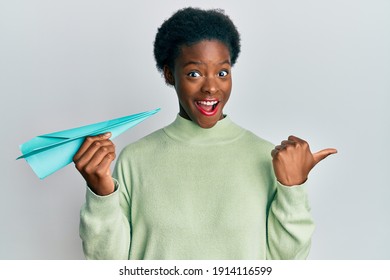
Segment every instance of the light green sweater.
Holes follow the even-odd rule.
[[[87,259],[304,259],[308,255],[311,237],[314,227],[310,214],[304,185],[291,187],[283,186],[276,181],[272,166],[271,152],[273,145],[236,125],[227,116],[212,128],[204,130],[192,122],[178,116],[172,124],[149,135],[138,141],[127,146],[120,154],[113,174],[117,189],[112,195],[100,197],[87,188],[86,202],[81,211],[80,235],[83,241],[83,249]]]

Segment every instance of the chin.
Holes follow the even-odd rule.
[[[206,124],[202,124],[198,123],[198,124],[201,128],[208,129],[209,129],[215,126],[216,123]]]
[[[181,112],[180,114],[181,116],[189,120],[190,120],[196,124],[200,127],[206,129],[211,128],[215,126],[219,120],[223,119],[223,114],[219,111],[221,110],[215,111],[213,115],[208,116],[204,113],[198,110],[192,110],[190,115],[184,109],[182,114]]]
[[[206,129],[214,127],[220,119],[221,118],[211,117],[205,117],[208,118],[204,121],[198,119],[195,121],[194,122],[196,123],[202,128]]]

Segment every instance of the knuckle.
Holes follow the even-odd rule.
[[[95,141],[93,144],[94,147],[98,147],[102,145],[101,144],[99,141]]]
[[[89,165],[86,165],[83,169],[83,171],[87,174],[92,174],[94,170],[94,168]]]
[[[281,159],[285,157],[285,156],[288,152],[288,150],[286,149],[282,150],[281,150],[277,152],[277,157]]]
[[[78,171],[82,171],[83,167],[84,166],[80,163],[79,162],[75,163],[75,166]]]
[[[97,169],[96,170],[96,174],[97,176],[102,177],[105,175],[106,175],[107,171],[105,168],[99,168]]]
[[[273,161],[276,162],[282,162],[282,159],[280,153],[276,153],[273,157]]]
[[[109,160],[113,160],[115,157],[115,153],[108,153],[106,156],[107,159]]]
[[[105,143],[107,146],[111,147],[115,147],[114,143],[110,140],[106,140]]]
[[[285,149],[285,150],[290,151],[295,149],[296,145],[294,144],[289,144],[291,145],[287,145]]]

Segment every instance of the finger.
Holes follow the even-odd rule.
[[[286,148],[286,146],[284,145],[279,145],[275,146],[275,148],[271,151],[271,155],[272,157],[276,156],[277,153],[282,150]]]
[[[291,135],[288,138],[288,140],[293,142],[293,146],[296,147],[300,147],[304,149],[309,151],[310,153],[310,148],[308,143],[304,140],[298,137]]]
[[[314,157],[315,164],[319,163],[319,162],[329,156],[329,155],[337,153],[337,150],[333,148],[327,148],[313,154],[313,159]]]
[[[105,151],[110,146],[114,149],[116,148],[110,140],[104,140],[102,141],[96,141],[92,143],[84,153],[78,159],[74,161],[77,169],[80,170],[80,167],[82,170],[84,166],[89,163],[96,153],[100,150],[100,153]]]
[[[100,144],[102,142],[95,142],[79,161],[78,160],[77,165],[82,167],[87,165],[93,168],[99,165],[105,156],[109,153],[115,153],[115,149],[114,145],[110,144],[107,144],[108,140],[106,143]],[[99,145],[95,145],[98,144],[99,143]]]
[[[290,145],[294,145],[297,143],[295,141],[289,140],[283,140],[281,143],[281,145],[285,146]]]
[[[115,158],[116,157],[115,153],[109,153],[107,154],[106,154],[97,167],[97,174],[98,174],[102,176],[106,175],[110,175],[110,166],[112,162]]]
[[[86,138],[81,146],[75,155],[74,154],[73,161],[76,163],[89,148],[94,142],[99,140],[101,140],[99,141],[108,139],[111,137],[111,133],[109,132],[95,136],[90,136],[86,137]]]
[[[305,142],[306,142],[306,141],[300,138],[293,135],[290,135],[288,138],[289,141],[298,142],[298,143]]]
[[[272,157],[275,157],[279,152],[285,148],[285,146],[279,145],[277,145],[271,152]]]

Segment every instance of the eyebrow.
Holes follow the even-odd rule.
[[[198,61],[189,61],[185,63],[184,63],[183,67],[185,67],[192,64],[196,65],[200,65],[205,64],[205,63]],[[229,60],[225,60],[219,63],[217,64],[220,65],[226,64],[231,65],[231,62]]]

